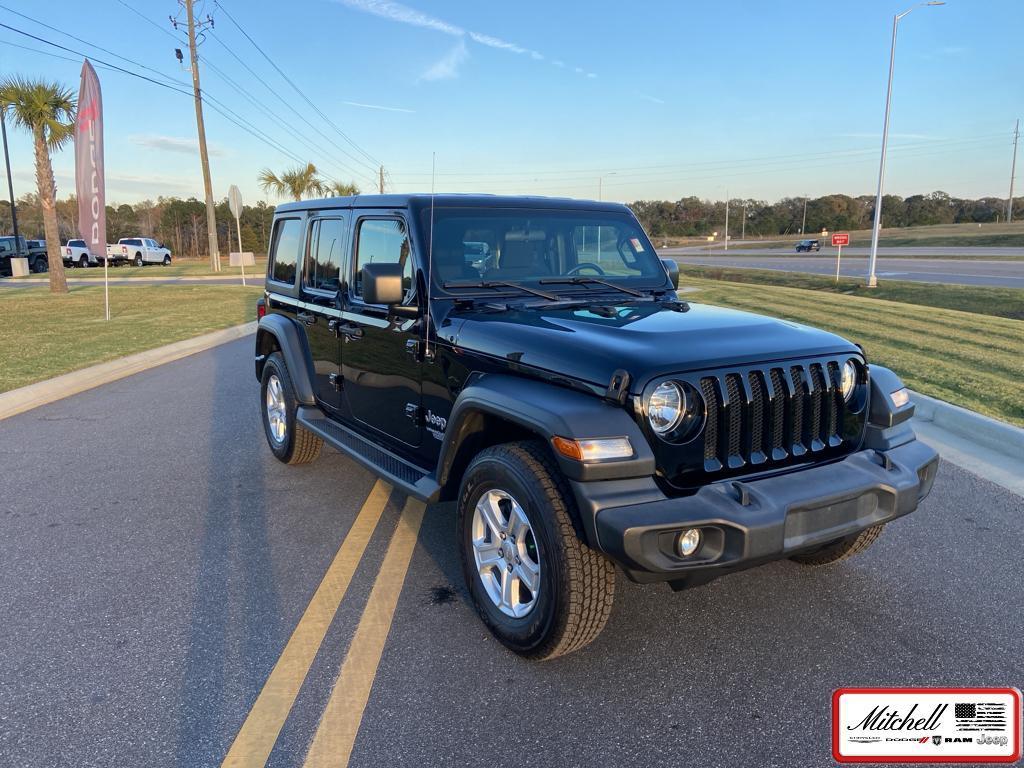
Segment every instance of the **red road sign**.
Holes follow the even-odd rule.
[[[850,242],[850,235],[847,233],[833,233],[831,242],[833,247],[842,246],[848,246]]]

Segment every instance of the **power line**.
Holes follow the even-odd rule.
[[[326,123],[359,153],[374,165],[367,166],[372,172],[376,166],[380,165],[380,161],[368,153],[335,124],[284,72],[241,26],[219,0],[214,0],[214,4],[231,20],[234,25],[271,65],[275,70]],[[358,158],[352,157],[356,161],[362,163]]]

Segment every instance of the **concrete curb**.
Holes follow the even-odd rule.
[[[99,364],[0,394],[0,421],[7,418],[55,401],[185,357],[255,333],[258,322],[253,321]]]
[[[943,401],[911,391],[911,398],[915,405],[914,421],[927,421],[948,432],[996,452],[1016,456],[1024,456],[1024,429],[1015,426]]]
[[[108,279],[112,282],[164,283],[186,281],[214,281],[231,279],[236,280],[241,284],[241,277],[240,273],[217,275],[174,275],[162,277],[124,276],[111,275]],[[79,284],[83,285],[102,284],[104,279],[100,276],[78,277],[69,274],[66,278],[69,284]],[[39,285],[48,284],[48,280],[44,278],[23,278],[15,280],[10,278],[1,278],[0,283]],[[265,275],[261,272],[246,275],[247,281],[258,287],[262,282]]]

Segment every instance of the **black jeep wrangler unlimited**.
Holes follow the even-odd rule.
[[[867,548],[887,522],[913,511],[932,486],[939,458],[909,428],[913,407],[900,380],[888,369],[869,365],[860,347],[838,336],[786,321],[678,300],[676,263],[660,259],[633,214],[623,205],[557,199],[443,195],[387,195],[336,198],[281,205],[277,210],[256,345],[256,372],[267,441],[278,460],[293,464],[314,460],[325,441],[408,494],[425,501],[457,501],[456,532],[467,588],[483,621],[507,647],[532,658],[549,658],[580,648],[598,636],[611,611],[617,566],[636,582],[666,581],[677,590],[783,557],[808,565],[830,564]],[[483,242],[490,259],[476,258]]]

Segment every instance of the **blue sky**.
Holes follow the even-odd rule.
[[[208,108],[207,129],[216,197],[237,183],[248,203],[265,197],[254,181],[260,168],[284,169],[297,158],[312,160],[334,179],[353,180],[371,192],[377,162],[386,166],[390,190],[429,191],[432,152],[437,152],[437,191],[472,191],[597,197],[600,178],[604,199],[676,199],[687,195],[773,199],[785,196],[874,193],[892,16],[910,5],[906,0],[676,2],[449,2],[366,0],[219,0],[196,0],[201,14],[215,17],[215,29],[200,48],[203,90],[279,146],[270,147]],[[942,189],[956,196],[1006,195],[1013,121],[1024,116],[1024,84],[1016,58],[1024,25],[1024,4],[1016,0],[951,0],[943,7],[918,8],[900,23],[886,190],[900,195]],[[192,98],[114,71],[98,68],[105,99],[108,200],[128,202],[170,194],[202,196]],[[178,11],[176,0],[0,0],[1,22],[160,80],[158,75],[20,17],[18,12],[144,64],[188,88],[191,75],[177,64],[168,14]],[[68,61],[10,45],[77,57],[0,27],[0,73],[45,76],[77,89],[81,59]],[[9,130],[17,195],[34,188],[30,142],[24,132]],[[241,33],[230,14],[331,122],[316,114]],[[69,148],[53,159],[61,195],[73,189],[73,153]]]

